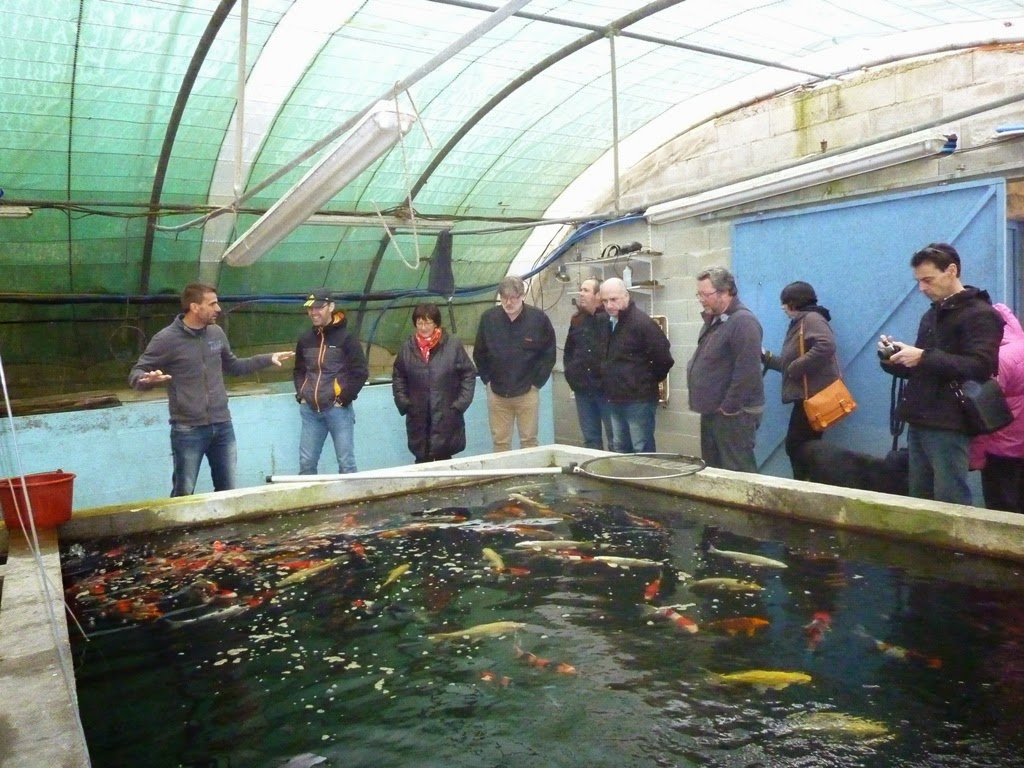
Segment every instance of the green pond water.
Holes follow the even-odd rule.
[[[79,701],[93,765],[165,767],[452,766],[985,766],[1024,766],[1024,594],[1019,566],[805,525],[573,476],[531,483],[515,480],[237,524],[75,544],[62,550],[67,598],[89,640],[72,626]],[[749,581],[733,592],[706,579]],[[778,562],[752,565],[750,555]]]

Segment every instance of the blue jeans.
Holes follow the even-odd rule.
[[[237,448],[232,423],[229,421],[211,425],[197,426],[171,425],[171,445],[173,461],[172,488],[171,497],[193,495],[203,457],[207,458],[215,491],[231,490],[236,487]]]
[[[971,437],[958,432],[910,426],[908,430],[909,468],[909,493],[913,497],[972,506],[972,496],[968,481],[968,454]]]
[[[656,451],[655,440],[655,417],[658,404],[656,400],[621,403],[609,402],[609,409],[612,425],[612,450],[619,453],[651,453]]]
[[[299,474],[317,474],[320,457],[326,439],[329,433],[332,438],[338,462],[339,473],[349,473],[357,471],[354,453],[354,429],[355,417],[352,405],[342,407],[338,405],[319,411],[304,402],[299,405],[302,424],[299,448]]]
[[[607,438],[610,449],[612,445],[612,426],[609,405],[600,393],[594,394],[579,391],[574,393],[579,423],[586,448],[604,450],[605,444],[602,435],[602,427]]]

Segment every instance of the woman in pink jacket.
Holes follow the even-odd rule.
[[[1024,513],[1024,411],[1024,330],[1010,308],[998,302],[994,307],[1006,321],[999,353],[998,381],[1014,416],[1014,421],[1006,427],[994,433],[976,437],[970,445],[970,469],[981,469],[983,491],[986,508]]]

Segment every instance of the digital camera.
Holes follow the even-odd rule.
[[[900,350],[894,344],[887,344],[877,350],[879,358],[882,360],[888,360]]]

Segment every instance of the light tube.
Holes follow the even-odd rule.
[[[395,101],[382,101],[377,104],[340,144],[312,168],[237,240],[229,246],[221,259],[230,266],[246,266],[255,262],[311,216],[393,146],[410,130],[416,117],[408,113],[399,112]]]
[[[653,206],[647,209],[645,216],[653,224],[661,224],[699,216],[704,214],[841,179],[847,178],[938,154],[952,151],[945,139],[937,138],[880,150],[856,151],[768,174],[758,178],[733,184]]]
[[[0,218],[27,218],[31,216],[33,212],[31,208],[27,206],[7,205],[0,205]]]
[[[344,226],[360,228],[375,228],[380,229],[385,227],[395,233],[412,233],[414,228],[412,218],[394,215],[367,215],[363,216],[348,214],[314,214],[306,220],[305,225],[336,226]],[[417,218],[415,222],[415,232],[420,233],[435,234],[445,229],[452,229],[455,223],[452,219]]]

